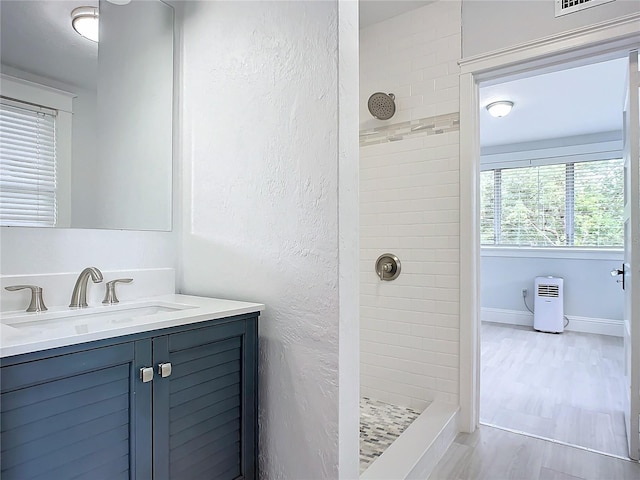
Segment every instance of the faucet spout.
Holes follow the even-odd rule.
[[[103,281],[103,277],[101,271],[95,267],[88,267],[83,270],[78,277],[72,293],[71,302],[69,307],[74,308],[84,308],[88,306],[86,299],[86,295],[89,277],[95,283],[99,283]]]

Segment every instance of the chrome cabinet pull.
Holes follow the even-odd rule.
[[[161,363],[159,364],[158,365],[158,374],[163,378],[169,377],[171,375],[172,371],[172,367],[171,363]]]
[[[154,372],[152,367],[142,367],[144,368],[140,368],[140,377],[143,383],[145,383],[149,382],[153,380]]]

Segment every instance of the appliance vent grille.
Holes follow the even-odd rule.
[[[540,297],[544,297],[555,298],[559,297],[559,285],[539,284],[537,294]]]
[[[555,0],[555,17],[571,13],[602,4],[611,2],[616,0]]]

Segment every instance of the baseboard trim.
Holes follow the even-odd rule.
[[[415,480],[427,478],[453,442],[459,431],[458,426],[458,418],[459,407],[435,401],[429,405],[426,409],[360,476],[360,480],[385,480],[392,479]]]
[[[624,332],[624,322],[620,320],[575,316],[566,315],[570,322],[565,330],[579,332],[622,337]],[[525,311],[521,311],[483,307],[481,309],[481,320],[484,322],[489,322],[533,327],[533,314]]]

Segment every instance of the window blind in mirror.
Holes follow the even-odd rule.
[[[0,102],[0,224],[18,226],[56,226],[56,155],[55,126],[56,112],[46,108],[2,98]]]

